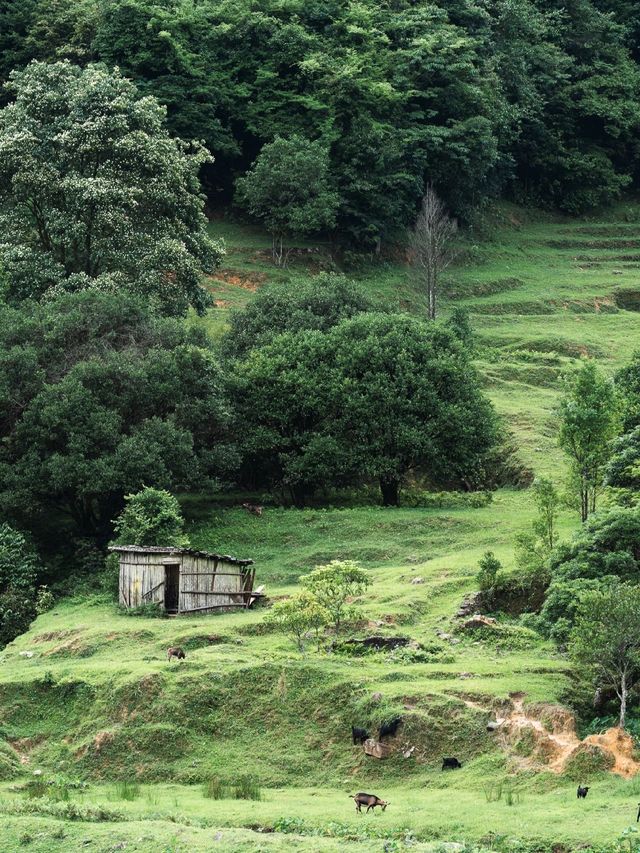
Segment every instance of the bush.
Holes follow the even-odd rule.
[[[487,551],[483,556],[479,562],[479,570],[476,577],[480,590],[484,592],[492,589],[495,585],[498,577],[498,573],[502,566],[500,562],[491,551]]]
[[[116,535],[115,544],[143,546],[156,545],[178,547],[187,547],[189,543],[188,539],[184,534],[184,519],[177,499],[166,490],[146,487],[139,492],[125,496],[125,508],[114,524]]]
[[[261,800],[261,790],[258,781],[252,776],[246,775],[238,778],[233,787],[233,795],[235,799],[253,800],[257,801]]]
[[[40,615],[51,609],[55,603],[55,598],[53,594],[46,585],[39,587],[36,595],[35,608],[37,614]]]
[[[204,797],[207,798],[217,800],[229,798],[229,788],[228,783],[224,782],[221,778],[216,776],[208,780],[204,783],[202,792]]]
[[[0,525],[0,647],[7,644],[27,629],[36,612],[35,603],[35,584],[40,568],[34,551],[20,532],[4,523]]]
[[[493,499],[492,493],[488,491],[467,492],[451,491],[442,491],[434,492],[426,490],[407,490],[402,493],[401,502],[402,506],[411,507],[440,508],[481,508],[489,505]]]

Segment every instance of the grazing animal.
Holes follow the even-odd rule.
[[[366,813],[378,806],[384,811],[389,804],[389,803],[381,799],[375,795],[360,792],[355,795],[349,795],[355,802],[357,811],[361,812],[363,804],[367,806]]]
[[[589,789],[589,787],[581,786],[579,785],[577,789],[577,798],[579,798],[586,799]]]
[[[171,661],[172,658],[176,658],[178,660],[183,660],[187,657],[183,649],[179,647],[170,647],[167,651],[168,660]]]
[[[378,738],[380,742],[387,736],[394,736],[396,733],[398,728],[402,722],[402,718],[397,717],[387,722],[382,724],[379,729],[379,733]]]
[[[352,742],[354,745],[359,744],[363,744],[370,736],[368,732],[365,729],[353,726],[352,726],[351,730],[352,734]]]
[[[259,517],[263,514],[263,507],[259,505],[254,504],[246,502],[241,505],[248,512],[255,515]]]
[[[462,765],[456,757],[444,757],[442,764],[442,770],[451,769],[458,769],[462,767]]]
[[[640,822],[640,803],[638,803],[638,807],[637,822]]]

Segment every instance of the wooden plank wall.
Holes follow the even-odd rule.
[[[146,603],[154,603],[164,606],[164,566],[161,562],[165,555],[150,553],[125,552],[120,554],[120,590],[119,599],[121,604],[128,607],[136,607]]]
[[[241,566],[223,561],[185,554],[182,559],[180,594],[180,612],[194,611],[199,612],[242,603],[242,598],[236,595],[242,588]]]
[[[200,612],[244,604],[246,599],[239,594],[245,587],[241,566],[223,561],[193,555],[176,555],[175,562],[180,563],[179,612]],[[125,607],[135,607],[147,603],[156,603],[164,607],[165,562],[169,559],[167,554],[157,553],[125,552],[120,554],[119,601]]]

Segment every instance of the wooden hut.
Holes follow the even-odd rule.
[[[113,546],[109,549],[119,555],[119,600],[127,609],[152,602],[170,614],[206,613],[237,607],[249,607],[262,593],[253,591],[255,572],[252,559],[243,559],[184,548],[149,546]]]

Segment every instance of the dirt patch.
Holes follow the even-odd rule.
[[[7,743],[14,751],[18,757],[21,765],[27,765],[31,762],[30,752],[46,739],[43,734],[37,736],[24,738],[20,738],[13,740],[8,740]]]
[[[266,273],[241,271],[230,269],[225,270],[217,270],[214,275],[207,278],[211,282],[220,282],[254,292],[268,279]]]
[[[71,629],[67,630],[61,630],[46,632],[35,636],[31,641],[35,643],[40,643],[49,642],[53,640],[59,640],[69,638],[77,635],[80,633],[80,629]]]
[[[634,776],[640,771],[640,763],[635,759],[633,739],[629,734],[618,728],[611,728],[602,734],[589,736],[583,740],[578,739],[575,728],[575,719],[572,713],[563,707],[549,704],[524,705],[524,693],[512,693],[510,706],[499,710],[495,717],[495,728],[500,744],[525,769],[539,770],[545,769],[557,774],[566,773],[582,777],[584,773],[606,770],[627,778]],[[482,706],[478,702],[463,700],[467,706],[482,710]]]
[[[110,731],[100,731],[94,737],[90,744],[82,746],[75,754],[75,758],[81,758],[85,756],[89,750],[96,754],[100,753],[102,749],[111,744],[115,738],[115,734]]]
[[[86,643],[79,638],[73,638],[53,648],[42,653],[42,657],[88,657],[93,655],[97,651],[97,646]]]

